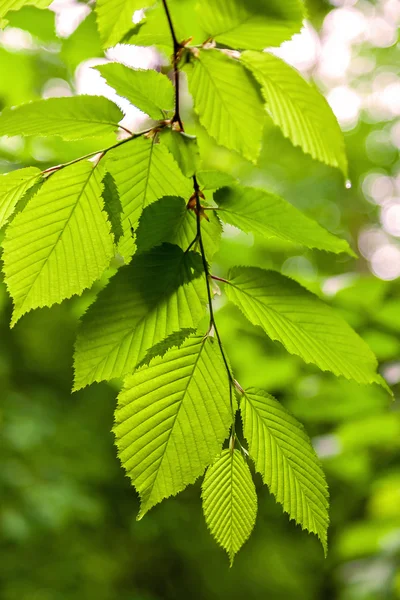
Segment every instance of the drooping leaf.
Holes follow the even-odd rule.
[[[197,479],[220,451],[222,443],[227,436],[231,422],[231,414],[228,379],[218,345],[213,339],[200,337],[189,338],[179,349],[169,350],[163,358],[156,358],[149,365],[138,370],[126,379],[124,389],[119,396],[115,417],[116,423],[114,429],[119,458],[141,497],[140,517],[163,499],[179,492]]]
[[[322,468],[309,438],[300,424],[278,401],[264,391],[251,388],[245,392],[240,402],[240,408],[243,420],[244,434],[248,442],[250,455],[254,460],[256,469],[262,476],[264,482],[288,515],[305,529],[316,534],[319,538],[326,554],[327,548],[327,530],[329,522],[327,486]]]
[[[198,324],[204,313],[206,301],[206,289],[202,274],[201,257],[193,252],[185,253],[177,246],[165,244],[145,254],[135,255],[130,265],[121,268],[109,283],[83,317],[77,338],[74,357],[75,375],[74,389],[79,389],[96,381],[108,380],[131,373],[146,355],[147,351],[173,333],[183,329],[196,329]]]
[[[197,173],[198,180],[202,190],[216,190],[223,187],[235,185],[237,181],[232,175],[218,171],[206,170],[202,170]]]
[[[122,145],[107,154],[107,168],[113,176],[117,186],[123,211],[122,222],[124,236],[120,243],[120,253],[128,260],[134,252],[134,246],[131,234],[131,224],[135,229],[144,208],[164,196],[178,196],[189,199],[193,191],[192,182],[184,177],[174,159],[165,147],[155,142],[155,140],[142,137]]]
[[[315,159],[332,166],[341,169],[345,176],[347,175],[347,161],[343,136],[338,123],[327,101],[317,89],[305,81],[299,73],[279,58],[271,54],[247,51],[242,54],[242,62],[250,69],[261,86],[262,93],[266,102],[266,107],[274,123],[281,129],[284,136],[290,139],[293,144],[301,147],[303,151],[309,154]]]
[[[0,228],[6,224],[16,208],[19,202],[27,191],[39,181],[41,177],[41,171],[34,167],[29,167],[11,172],[0,176]]]
[[[154,4],[154,0],[97,0],[96,5],[97,23],[101,40],[105,49],[113,46],[120,42],[124,36],[133,26],[133,15],[135,11]]]
[[[5,278],[7,286],[14,302],[12,325],[25,313],[37,307],[50,306],[83,291],[99,278],[107,267],[113,254],[113,243],[109,225],[101,198],[103,172],[100,165],[94,168],[91,163],[83,161],[60,170],[52,175],[7,228],[3,254]]]
[[[220,209],[217,214],[225,222],[235,226],[243,231],[255,233],[267,237],[274,236],[294,243],[303,245],[309,248],[316,248],[336,253],[346,252],[354,255],[346,241],[336,237],[324,229],[316,222],[304,215],[292,205],[276,195],[260,189],[235,186],[221,188],[214,194],[214,198]]]
[[[234,267],[229,274],[230,285],[225,286],[228,298],[238,306],[251,323],[262,328],[272,340],[280,341],[289,353],[300,356],[305,362],[315,364],[321,369],[365,384],[375,382],[382,383],[380,376],[376,372],[377,361],[367,345],[335,311],[295,281],[276,272],[250,267]]]
[[[16,11],[24,6],[29,5],[34,6],[41,9],[45,9],[50,5],[52,0],[0,0],[0,28],[4,27],[7,24],[7,20],[3,19],[9,11]]]
[[[46,137],[51,136],[59,136],[66,140],[76,140],[93,137],[98,137],[115,132],[118,128],[118,123],[123,119],[123,114],[114,103],[103,97],[81,95],[83,96],[52,98],[36,101],[11,108],[5,108],[0,115],[0,136],[13,136],[18,135]]]
[[[239,450],[226,449],[207,470],[202,487],[203,510],[207,526],[215,539],[227,552],[232,566],[234,556],[250,536],[254,526],[257,512],[257,496],[250,470]]]
[[[104,208],[108,216],[114,238],[114,243],[117,244],[123,235],[122,222],[121,224],[122,212],[122,208],[117,188],[114,179],[110,173],[106,173],[103,180],[103,196]]]
[[[201,123],[218,143],[230,149],[238,152],[251,161],[255,162],[259,154],[261,146],[261,139],[264,123],[264,110],[260,94],[253,79],[240,62],[227,56],[219,50],[201,50],[191,64],[187,68],[189,88],[194,100],[194,107],[199,117]]]
[[[144,209],[136,231],[136,242],[138,252],[146,251],[164,242],[174,243],[186,251],[196,237],[197,229],[196,216],[193,211],[187,209],[186,203],[182,198],[172,197],[164,197]],[[214,211],[208,211],[208,220],[202,220],[202,234],[204,247],[208,261],[211,262],[220,245],[222,230],[220,222]]]
[[[179,166],[183,174],[187,177],[192,177],[196,172],[200,160],[200,156],[196,138],[188,135],[182,132],[175,131],[169,128],[165,128],[161,133],[160,136],[161,143],[165,144]]]
[[[296,33],[300,32],[304,16],[304,4],[299,0],[241,0],[203,0],[197,4],[198,13],[201,24],[210,37],[214,38],[217,42],[236,49],[247,49],[262,50],[267,47],[278,46],[284,41],[289,39]]]
[[[156,344],[148,350],[144,358],[138,363],[137,368],[147,365],[149,365],[152,360],[157,357],[163,357],[166,353],[166,352],[172,348],[180,348],[187,338],[196,334],[196,330],[192,329],[185,328],[171,334],[164,339],[160,342]]]
[[[160,120],[165,118],[165,111],[172,111],[174,107],[174,91],[173,86],[168,77],[151,69],[133,69],[118,63],[109,63],[94,67],[100,73],[109,85],[114,88],[118,95],[125,97],[135,106],[155,120]]]

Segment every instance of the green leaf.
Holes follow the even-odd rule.
[[[7,228],[3,254],[5,278],[8,289],[14,301],[13,324],[25,313],[37,307],[50,306],[76,294],[81,294],[84,289],[90,287],[102,274],[107,267],[113,254],[113,241],[101,197],[103,172],[99,165],[95,169],[91,163],[83,161],[53,173],[35,195]]]
[[[74,361],[75,369],[75,382],[74,389],[79,389],[96,381],[108,380],[125,375],[133,371],[146,355],[147,351],[173,333],[183,329],[195,329],[204,314],[206,301],[206,286],[202,276],[202,265],[200,256],[192,252],[186,253],[176,246],[165,244],[145,254],[135,255],[130,265],[121,268],[109,283],[83,317],[76,342]]]
[[[199,116],[200,122],[218,143],[230,149],[235,150],[251,161],[255,162],[261,149],[261,140],[265,117],[261,97],[253,79],[240,62],[227,56],[219,50],[200,50],[197,56],[187,68],[189,88],[194,100],[194,107]]]
[[[182,198],[172,197],[165,197],[145,208],[140,219],[136,232],[136,242],[138,252],[143,252],[164,242],[169,242],[177,245],[186,251],[197,235],[197,227],[196,216],[193,211],[187,209],[186,203]],[[203,243],[208,261],[211,262],[220,245],[222,230],[220,222],[213,210],[208,212],[209,221],[202,219],[202,229]]]
[[[272,340],[280,341],[289,353],[300,356],[306,363],[313,363],[321,369],[365,384],[375,382],[381,383],[381,378],[376,373],[377,362],[372,352],[366,344],[336,312],[295,281],[276,272],[250,267],[234,267],[229,274],[230,285],[226,285],[226,292],[229,299],[238,306],[251,323],[262,328]]]
[[[174,88],[167,76],[153,70],[133,69],[118,63],[109,63],[94,67],[103,77],[110,86],[115,89],[118,95],[126,98],[134,105],[155,120],[160,120],[165,119],[165,112],[174,110]]]
[[[251,388],[245,392],[240,402],[240,408],[243,420],[244,434],[249,445],[249,452],[255,463],[256,470],[261,474],[264,482],[288,515],[305,529],[316,534],[319,538],[326,554],[327,550],[327,530],[329,522],[327,486],[322,468],[310,440],[300,423],[275,399],[264,391]]]
[[[238,450],[232,451],[228,449],[223,451],[220,456],[207,470],[202,487],[203,510],[207,526],[215,539],[227,552],[232,566],[234,556],[250,536],[254,526],[257,512],[257,496],[249,467]]]
[[[132,18],[135,11],[154,4],[154,1],[150,0],[97,0],[96,5],[97,23],[100,37],[104,47],[108,48],[117,44],[133,26],[133,22]]]
[[[235,185],[238,181],[230,174],[217,171],[207,170],[202,170],[197,173],[197,177],[202,190],[216,190],[223,187]]]
[[[299,0],[245,0],[217,0],[202,0],[197,6],[200,23],[207,32],[209,37],[214,38],[218,43],[223,44],[235,49],[247,49],[262,50],[267,47],[278,46],[284,41],[289,39],[296,33],[300,32],[304,16],[304,4]]]
[[[97,27],[95,14],[92,11],[80,24],[70,36],[62,40],[62,46],[60,54],[61,59],[69,68],[70,72],[74,73],[80,63],[93,57],[104,57],[104,52],[101,43]]]
[[[296,208],[277,195],[259,189],[236,186],[222,188],[214,194],[214,198],[219,207],[218,215],[224,221],[246,232],[251,232],[266,237],[274,236],[294,243],[303,245],[309,248],[315,248],[336,253],[346,252],[350,255],[354,255],[347,242],[336,237],[324,229],[316,222],[304,215]]]
[[[86,138],[103,136],[112,133],[118,129],[118,124],[124,115],[114,103],[104,97],[84,96],[53,98],[37,101],[11,108],[4,109],[0,116],[0,136],[13,136],[18,135],[46,137],[51,136],[59,136],[66,140],[77,140]]]
[[[27,168],[14,171],[0,176],[0,228],[4,226],[8,221],[10,217],[14,212],[18,204],[28,190],[34,186],[41,179],[41,171],[34,167],[27,167]]]
[[[171,334],[160,342],[156,344],[148,350],[144,358],[138,363],[137,368],[147,365],[149,365],[152,360],[157,357],[163,357],[166,353],[166,352],[172,348],[180,348],[186,339],[190,336],[196,334],[196,329],[189,329],[185,328]]]
[[[117,244],[123,235],[122,222],[121,224],[122,208],[117,187],[115,181],[110,173],[106,173],[103,180],[103,195],[104,208],[107,214],[111,226],[111,230],[114,237],[114,243]]]
[[[160,135],[160,140],[168,149],[178,164],[183,174],[187,177],[192,177],[197,170],[198,165],[200,161],[200,155],[196,137],[188,135],[183,132],[175,131],[169,128],[165,128]]]
[[[130,230],[131,226],[136,227],[144,208],[164,196],[180,196],[188,200],[193,192],[193,183],[184,177],[172,156],[165,147],[157,143],[152,139],[141,137],[120,146],[107,154],[107,167],[116,182],[123,210],[122,221],[124,236],[120,243],[119,250],[127,261],[132,255],[134,250],[134,245]]]
[[[298,72],[279,58],[268,53],[249,52],[243,52],[242,59],[243,63],[250,69],[261,86],[262,93],[266,101],[266,107],[274,123],[281,129],[284,136],[290,139],[295,146],[300,146],[304,152],[308,153],[315,159],[334,167],[339,168],[347,177],[347,161],[343,136],[338,123],[327,101],[315,87],[306,82]]]
[[[228,434],[231,418],[229,382],[218,344],[209,338],[195,337],[189,339],[178,349],[169,350],[163,358],[155,358],[150,365],[138,370],[126,379],[124,389],[119,396],[114,429],[119,458],[141,497],[140,518],[155,505],[168,496],[175,495],[197,479],[220,451],[222,443]]]
[[[32,5],[42,9],[46,8],[50,5],[52,0],[0,0],[0,28],[4,27],[7,23],[7,20],[3,19],[4,15],[5,17],[9,11],[16,11],[24,6],[28,5]]]

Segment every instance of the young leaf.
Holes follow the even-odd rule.
[[[252,72],[261,86],[262,93],[266,101],[266,107],[274,123],[281,129],[284,136],[290,139],[293,144],[301,147],[303,151],[309,154],[315,159],[339,169],[347,176],[347,161],[343,136],[338,123],[327,101],[315,87],[306,82],[298,72],[283,61],[272,54],[247,51],[242,54],[242,61]]]
[[[212,0],[204,0],[197,5],[199,18],[201,24],[210,37],[214,38],[216,42],[237,49],[247,49],[262,50],[267,47],[278,46],[284,41],[289,39],[296,33],[300,32],[304,15],[304,6],[301,0],[248,0],[220,0],[216,2]]]
[[[196,138],[188,135],[182,132],[175,131],[167,127],[160,135],[160,140],[168,149],[178,164],[183,174],[187,177],[192,177],[197,170],[197,167],[200,160],[199,150]]]
[[[114,88],[118,95],[125,97],[135,106],[155,120],[160,120],[165,118],[165,111],[172,111],[174,107],[174,90],[171,82],[168,77],[153,70],[133,69],[118,63],[109,63],[94,67],[100,73],[109,85]]]
[[[81,162],[55,172],[8,227],[4,244],[4,268],[6,284],[14,301],[13,324],[25,313],[37,307],[50,306],[76,294],[81,294],[84,289],[90,287],[102,274],[107,267],[113,254],[113,241],[101,198],[103,173],[100,166],[94,168],[90,162]]]
[[[218,345],[213,339],[200,337],[191,337],[178,349],[169,350],[163,358],[156,358],[149,365],[138,370],[126,379],[124,389],[119,396],[115,417],[116,423],[114,429],[119,458],[141,497],[140,518],[155,505],[168,496],[175,495],[197,479],[220,451],[221,446],[228,433],[231,422],[231,410],[228,378]]]
[[[108,380],[122,376],[133,371],[149,349],[180,329],[195,329],[203,316],[206,302],[204,281],[201,277],[202,273],[200,256],[192,252],[186,253],[176,246],[165,244],[148,253],[135,256],[129,266],[122,267],[109,283],[83,317],[76,342],[74,359],[75,373],[75,382],[74,389],[79,389],[96,381]]]
[[[96,5],[97,23],[100,36],[104,48],[108,48],[117,44],[133,26],[133,22],[132,18],[135,11],[152,5],[155,1],[149,0],[97,0]]]
[[[7,20],[3,19],[4,15],[5,17],[9,11],[16,11],[23,7],[23,6],[30,5],[36,6],[37,8],[44,9],[48,7],[51,4],[52,0],[0,0],[0,29],[7,24]]]
[[[83,96],[52,98],[36,101],[11,108],[4,109],[0,116],[0,136],[13,136],[18,135],[46,137],[51,136],[59,136],[66,140],[77,140],[86,138],[103,136],[112,133],[118,129],[118,123],[123,119],[123,114],[114,103],[103,97],[81,95]]]
[[[321,369],[365,384],[374,382],[381,383],[381,378],[376,373],[377,362],[372,352],[366,344],[336,312],[295,281],[276,272],[250,267],[234,267],[229,274],[230,284],[226,286],[226,292],[229,299],[238,306],[251,323],[262,328],[272,340],[280,341],[288,352],[300,356],[306,363],[313,363]]]
[[[164,196],[180,196],[188,200],[193,192],[193,186],[190,180],[185,178],[171,155],[164,146],[158,144],[153,140],[141,137],[118,147],[107,154],[107,168],[116,182],[123,210],[122,221],[124,236],[120,244],[119,250],[126,260],[133,254],[133,241],[131,237],[131,224],[135,229],[144,208],[153,202]]]
[[[0,228],[6,224],[16,208],[19,202],[27,191],[35,185],[41,179],[41,171],[34,167],[27,167],[27,168],[14,171],[0,176]]]
[[[200,50],[197,58],[193,59],[193,63],[187,67],[189,88],[194,100],[194,107],[199,116],[200,122],[218,143],[230,149],[235,150],[251,161],[255,162],[260,152],[262,134],[264,123],[264,110],[258,88],[252,78],[240,62],[227,56],[219,50]]]
[[[324,229],[316,222],[304,215],[296,208],[277,195],[255,188],[245,188],[238,186],[234,186],[221,189],[214,194],[214,198],[220,209],[217,214],[225,222],[235,226],[243,231],[255,233],[267,237],[274,236],[294,243],[303,245],[309,248],[315,248],[336,253],[346,252],[350,255],[354,255],[347,242],[336,237]]]
[[[196,216],[193,211],[187,209],[186,203],[182,198],[172,197],[164,197],[144,209],[136,231],[136,243],[138,252],[142,252],[159,245],[163,242],[169,242],[177,245],[186,251],[197,235],[197,227]],[[219,250],[222,231],[220,221],[213,211],[209,211],[207,215],[209,220],[202,220],[202,234],[204,247],[208,261],[211,262],[215,254]]]
[[[117,245],[120,239],[123,235],[122,222],[121,224],[122,208],[117,188],[114,179],[110,173],[106,173],[103,180],[103,187],[104,185],[103,194],[104,208],[108,216],[114,238],[114,243]]]
[[[323,470],[309,438],[300,424],[278,401],[264,391],[251,388],[245,392],[240,402],[240,408],[243,420],[244,434],[248,442],[250,455],[254,460],[256,469],[262,476],[264,482],[288,515],[305,529],[316,534],[322,543],[325,553],[327,552],[327,530],[329,522],[328,507],[328,492]]]
[[[216,190],[223,187],[235,185],[238,181],[230,174],[217,171],[207,170],[202,170],[197,173],[198,180],[202,190]]]
[[[232,566],[234,557],[250,536],[254,526],[257,512],[257,496],[249,467],[239,451],[226,449],[220,456],[207,470],[202,487],[203,510],[207,526],[215,539],[227,552]]]

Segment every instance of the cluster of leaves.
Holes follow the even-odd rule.
[[[258,504],[248,458],[290,518],[318,536],[327,551],[328,497],[324,474],[308,437],[296,419],[266,391],[253,388],[244,390],[234,378],[214,314],[213,297],[222,282],[227,300],[236,305],[250,322],[295,355],[325,371],[366,384],[384,382],[376,372],[376,359],[368,347],[341,317],[300,284],[276,271],[237,265],[223,278],[211,274],[210,266],[219,246],[224,225],[329,252],[353,254],[351,248],[277,195],[265,190],[247,187],[221,173],[202,169],[202,146],[185,132],[180,111],[180,79],[185,72],[198,121],[218,144],[256,163],[266,120],[271,120],[293,144],[323,163],[338,168],[347,176],[347,165],[341,131],[325,99],[293,69],[263,47],[279,44],[300,30],[305,10],[300,0],[250,2],[241,0],[206,1],[197,6],[192,0],[161,2],[99,0],[96,6],[98,28],[105,48],[122,40],[136,45],[155,45],[172,57],[172,80],[157,71],[134,70],[115,62],[96,67],[110,86],[156,122],[143,133],[124,132],[123,138],[98,152],[46,170],[29,167],[0,177],[0,226],[7,226],[3,245],[4,277],[14,304],[12,325],[29,310],[58,303],[82,292],[101,279],[107,283],[81,320],[74,357],[76,391],[94,382],[124,378],[124,389],[119,395],[114,428],[119,456],[141,498],[140,517],[164,498],[176,494],[206,472],[203,485],[203,512],[211,532],[232,559],[252,532]],[[59,136],[66,140],[85,139],[119,131],[123,114],[113,102],[99,96],[46,99],[4,110],[0,116],[0,135]],[[0,17],[24,4],[47,5],[33,2],[0,2]],[[133,29],[131,16],[136,9],[146,9],[144,19]]]

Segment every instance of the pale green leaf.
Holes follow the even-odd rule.
[[[164,196],[178,196],[189,199],[193,192],[193,185],[191,181],[183,176],[172,156],[165,147],[151,139],[141,137],[120,146],[107,154],[107,168],[113,176],[117,186],[123,211],[122,224],[124,235],[120,243],[119,250],[127,261],[134,253],[134,245],[131,234],[131,224],[135,229],[144,208]]]
[[[321,369],[363,383],[382,382],[376,372],[377,361],[367,345],[335,311],[295,281],[276,272],[250,267],[234,267],[229,274],[230,285],[225,286],[228,298],[238,306],[246,317],[255,325],[261,327],[272,340],[280,341],[289,353],[300,356],[305,362],[315,364]]]
[[[327,486],[322,468],[309,438],[300,424],[278,401],[264,391],[251,388],[245,392],[240,402],[240,408],[243,420],[244,434],[248,442],[250,455],[254,460],[256,469],[262,476],[264,482],[288,515],[305,529],[316,534],[319,538],[326,554],[327,548],[327,530],[329,522]]]
[[[143,252],[164,242],[168,242],[176,244],[181,248],[186,251],[195,238],[197,233],[196,215],[192,210],[188,210],[186,203],[182,198],[172,197],[165,197],[145,208],[140,219],[136,232],[136,242],[138,251]],[[207,211],[208,221],[203,218],[201,222],[203,242],[208,261],[211,262],[220,245],[222,230],[220,222],[214,211]]]
[[[178,331],[171,334],[160,342],[156,344],[148,350],[144,358],[138,363],[137,368],[147,365],[149,365],[152,360],[157,357],[163,357],[166,353],[166,352],[172,348],[180,348],[186,339],[190,336],[196,334],[196,330],[192,329],[182,329]]]
[[[200,23],[207,32],[208,36],[213,38],[219,43],[237,49],[247,49],[262,50],[267,47],[278,46],[284,41],[289,39],[296,33],[300,32],[304,16],[304,4],[299,0],[217,0],[202,0],[197,6]]]
[[[315,159],[332,166],[341,169],[345,176],[347,175],[347,161],[343,136],[336,118],[327,101],[317,89],[304,80],[298,72],[279,58],[271,54],[247,51],[242,56],[242,61],[250,69],[261,86],[262,93],[266,102],[266,107],[274,123],[281,129],[284,136],[290,139],[293,144],[301,147],[303,151],[309,154]]]
[[[41,179],[41,171],[34,167],[27,167],[27,168],[14,171],[0,176],[0,228],[6,224],[26,192],[36,184]]]
[[[117,244],[123,235],[122,222],[121,224],[122,208],[117,188],[114,179],[110,173],[106,173],[103,180],[103,185],[104,187],[102,197],[103,195],[104,208],[107,214],[111,226],[111,230],[114,237],[114,243]]]
[[[224,221],[246,232],[251,232],[266,237],[274,236],[294,243],[335,253],[347,252],[349,254],[353,254],[347,242],[336,237],[321,227],[318,223],[304,215],[300,211],[280,197],[260,189],[235,186],[222,188],[214,194],[214,198],[219,207],[218,215]]]
[[[202,487],[203,510],[206,523],[211,533],[216,540],[227,552],[232,566],[234,556],[250,536],[254,526],[257,512],[257,496],[250,470],[239,450],[225,449],[220,456],[207,470]]]
[[[199,149],[197,143],[196,137],[188,135],[183,132],[174,131],[170,128],[165,128],[160,135],[160,139],[161,143],[165,144],[179,166],[183,174],[187,177],[192,177],[197,170],[200,159]]]
[[[231,421],[231,409],[228,377],[218,345],[213,339],[200,337],[189,338],[179,349],[169,350],[163,358],[156,358],[150,364],[138,370],[126,379],[124,389],[119,396],[115,417],[116,423],[114,429],[119,458],[141,497],[140,517],[163,499],[179,492],[197,479],[220,451],[223,441],[227,437]]]
[[[96,5],[97,23],[100,37],[104,47],[108,48],[117,44],[133,26],[133,15],[135,11],[153,5],[155,0],[97,0]]]
[[[53,173],[35,195],[7,228],[3,254],[5,278],[7,286],[14,302],[12,325],[25,313],[34,308],[52,305],[83,291],[99,278],[107,267],[113,254],[113,242],[108,221],[102,204],[102,178],[104,174],[100,166],[94,168],[91,163],[83,161]]]
[[[118,95],[126,98],[135,106],[155,120],[165,119],[165,112],[174,110],[174,88],[167,76],[151,69],[147,70],[141,69],[133,69],[118,63],[109,63],[94,67],[103,77],[110,86],[115,89]]]
[[[235,150],[251,161],[255,162],[261,149],[261,140],[264,123],[264,110],[261,97],[253,79],[240,62],[215,49],[216,50],[200,50],[197,57],[193,59],[193,63],[187,67],[189,88],[194,100],[194,107],[199,116],[200,122],[218,143],[230,149]]]
[[[66,140],[75,140],[93,137],[97,137],[112,133],[118,129],[118,124],[122,119],[124,115],[114,103],[103,97],[81,95],[83,96],[52,98],[36,101],[11,108],[5,108],[0,115],[0,136],[13,136],[18,135],[46,137],[51,136],[59,136]]]
[[[237,183],[237,180],[230,174],[217,171],[207,170],[202,170],[197,173],[198,180],[202,190],[216,190],[223,187],[234,185]]]
[[[175,245],[165,244],[145,254],[135,255],[130,265],[121,268],[109,283],[83,317],[77,338],[74,357],[75,375],[74,389],[79,389],[96,381],[108,380],[125,375],[133,371],[146,355],[147,351],[173,333],[183,329],[196,329],[200,319],[204,316],[206,301],[206,287],[202,272],[201,257],[193,252],[185,253]]]
[[[5,17],[9,11],[16,11],[27,5],[31,5],[41,9],[45,9],[51,4],[52,0],[0,0],[0,28],[4,27],[7,23],[7,20],[3,19],[4,15]]]

